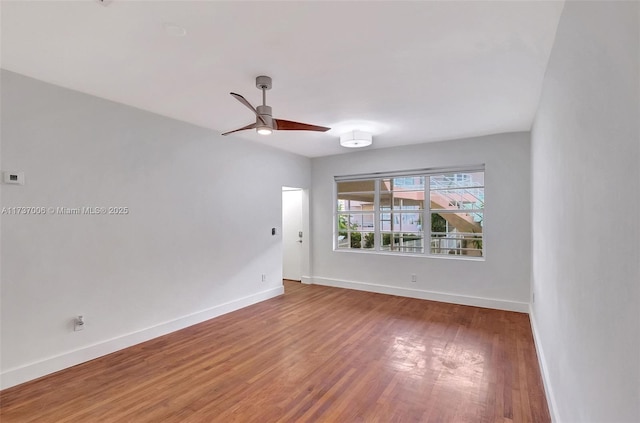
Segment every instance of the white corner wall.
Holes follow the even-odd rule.
[[[527,312],[530,293],[530,144],[529,133],[509,133],[468,139],[384,149],[377,149],[312,159],[311,213],[312,217],[312,282],[320,284],[464,304]],[[475,164],[485,164],[486,203],[485,216],[485,238],[486,260],[482,261],[362,253],[346,251],[333,251],[334,176],[363,173]],[[411,274],[417,274],[417,283],[411,283]]]
[[[281,186],[310,187],[310,160],[231,137],[222,137],[208,130],[24,77],[2,70],[2,161],[2,170],[25,172],[25,186],[2,185],[1,207],[129,207],[128,215],[3,215],[1,222],[1,386],[5,388],[283,293],[281,236],[271,236],[271,227],[281,227]],[[84,314],[86,324],[83,332],[72,331],[72,318]]]
[[[640,175],[639,6],[637,2],[588,2],[568,1],[565,5],[545,78],[541,101],[532,132],[532,164],[533,290],[535,297],[531,314],[546,387],[556,422],[588,422],[627,423],[640,421]]]

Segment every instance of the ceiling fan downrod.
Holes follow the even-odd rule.
[[[263,106],[266,106],[266,90],[270,90],[272,87],[272,78],[268,76],[261,75],[261,76],[256,77],[256,87],[262,91]]]

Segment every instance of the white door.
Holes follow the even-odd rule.
[[[302,208],[303,192],[301,189],[283,187],[282,196],[283,224],[282,222],[283,256],[283,278],[293,280],[300,281],[302,274],[302,264],[303,244],[305,242],[305,234],[303,232],[303,206]]]

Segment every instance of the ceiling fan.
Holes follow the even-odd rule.
[[[238,129],[223,133],[222,135],[227,135],[236,132],[251,129],[256,129],[258,134],[265,135],[271,134],[273,130],[297,130],[326,132],[332,128],[273,118],[272,115],[272,108],[266,105],[266,91],[272,89],[272,79],[267,76],[258,76],[256,79],[256,87],[262,91],[262,104],[255,109],[242,95],[231,92],[230,94],[253,112],[256,116],[256,122]]]

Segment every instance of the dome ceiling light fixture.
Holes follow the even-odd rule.
[[[372,134],[364,131],[355,130],[342,134],[340,137],[340,145],[344,147],[351,148],[360,148],[370,146],[372,143]]]

